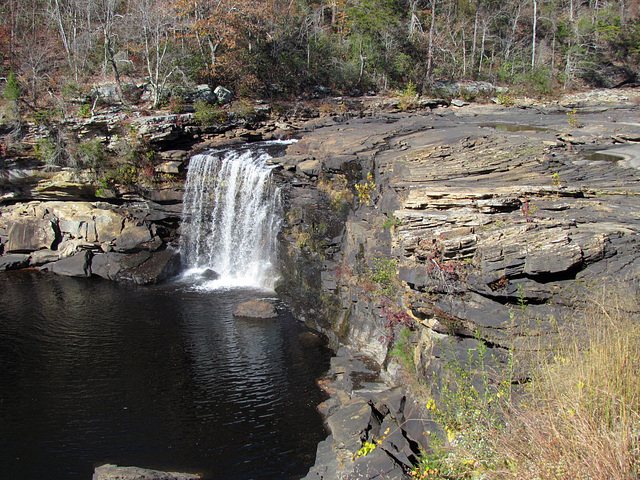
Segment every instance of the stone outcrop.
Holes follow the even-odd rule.
[[[36,267],[62,275],[81,277],[99,276],[107,279],[129,281],[141,284],[155,283],[165,280],[178,272],[180,265],[179,254],[169,246],[176,239],[166,220],[178,218],[180,214],[151,210],[150,204],[120,207],[101,202],[35,202],[0,207],[0,269],[4,270],[22,268],[29,266]]]
[[[130,466],[124,467],[111,464],[106,464],[95,468],[93,476],[93,480],[197,480],[201,478],[199,475],[183,473],[159,471]]]
[[[389,385],[402,384],[401,367],[389,353],[403,326],[410,326],[418,378],[435,379],[451,354],[463,365],[470,350],[486,347],[498,371],[512,348],[521,349],[533,335],[543,343],[551,341],[558,325],[572,316],[574,307],[607,283],[626,281],[637,285],[640,275],[640,230],[634,205],[640,190],[636,146],[638,106],[609,106],[605,117],[590,106],[577,110],[581,126],[569,125],[564,110],[519,109],[473,105],[438,109],[422,114],[380,114],[374,118],[345,118],[332,124],[319,125],[289,148],[286,156],[277,160],[285,187],[286,221],[282,256],[286,280],[278,290],[297,316],[327,335],[334,346],[347,344],[352,353],[365,354],[379,365],[380,375]],[[354,451],[380,433],[369,419],[387,410],[372,410],[384,394],[371,391],[365,401],[346,389],[337,411],[323,405],[332,434],[319,448],[317,461],[308,478],[375,478],[369,467],[391,478],[403,478],[408,468],[388,451],[353,461]],[[598,157],[590,154],[622,146],[627,157]],[[426,418],[425,412],[414,411],[415,418]]]

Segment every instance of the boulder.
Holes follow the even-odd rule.
[[[214,91],[214,93],[218,100],[221,104],[226,104],[230,102],[233,97],[233,93],[229,90],[224,87],[220,86],[217,86]]]
[[[195,86],[191,92],[189,92],[190,99],[192,103],[198,102],[202,102],[211,103],[215,102],[217,98],[216,94],[214,93],[209,85],[204,84],[200,84]]]
[[[91,274],[90,263],[91,265],[91,257],[89,251],[83,251],[74,255],[57,261],[51,265],[51,270],[55,273],[59,275],[77,277],[89,277]]]
[[[259,318],[272,318],[277,317],[277,313],[273,304],[266,300],[252,300],[238,305],[234,312],[234,316],[238,317]]]
[[[95,212],[95,225],[98,242],[103,243],[112,241],[119,236],[122,231],[125,218],[115,212],[108,210],[99,210]]]
[[[389,455],[381,448],[376,448],[369,454],[355,460],[354,473],[354,478],[360,478],[372,480],[408,479],[410,477],[404,474],[402,467]]]
[[[150,253],[146,251],[142,251],[135,254],[127,254],[114,252],[102,253],[94,255],[91,266],[91,270],[92,274],[106,279],[113,280],[118,279],[118,274],[123,270],[137,267],[151,257]]]
[[[115,240],[114,250],[118,252],[133,252],[141,249],[143,244],[150,241],[153,237],[147,226],[142,225],[138,226],[134,225],[126,225],[122,232]]]
[[[130,467],[123,467],[111,464],[107,464],[96,468],[93,475],[92,480],[196,480],[201,478],[199,475],[183,473],[158,471],[129,466]]]
[[[183,166],[183,162],[179,161],[167,161],[155,167],[155,171],[159,173],[174,174],[178,174],[182,172]]]
[[[29,252],[41,249],[51,249],[56,243],[58,236],[56,225],[50,220],[46,219],[35,219],[31,218],[18,220],[11,224],[8,229],[8,241],[5,247],[5,252],[10,253],[20,253]]]
[[[220,278],[220,274],[211,269],[206,269],[203,273],[202,271],[201,278],[204,280],[209,280],[211,281],[216,280]]]
[[[29,262],[31,266],[38,266],[53,262],[54,262],[60,259],[60,255],[59,252],[47,249],[43,249],[32,252]]]
[[[316,160],[306,160],[299,163],[296,167],[296,173],[303,174],[309,176],[318,176],[322,171],[321,167],[322,167],[320,162]]]
[[[184,192],[182,188],[166,188],[162,189],[156,189],[145,192],[145,197],[153,202],[162,204],[175,203],[181,203],[183,198],[183,194]]]
[[[29,254],[9,254],[11,255],[0,256],[0,271],[10,270],[23,268],[27,266],[29,262]]]
[[[180,253],[173,249],[169,248],[168,249],[152,253],[151,257],[137,266],[120,272],[115,279],[119,280],[130,281],[140,285],[155,284],[162,282],[175,275],[179,272],[181,264],[180,259]],[[143,254],[149,252],[139,252]]]
[[[120,104],[121,100],[118,94],[117,88],[116,84],[103,84],[95,86],[94,95],[97,97],[99,102],[104,105],[113,105]]]

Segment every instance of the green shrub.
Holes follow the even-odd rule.
[[[417,108],[417,91],[416,86],[411,80],[399,96],[398,109],[405,111]]]
[[[82,142],[77,145],[77,161],[79,166],[90,167],[96,167],[105,159],[105,152],[104,145],[99,140],[96,139],[92,140],[87,140]]]
[[[48,166],[59,165],[61,158],[61,150],[54,140],[49,137],[45,137],[37,141],[34,150],[35,155],[38,160],[44,163]]]
[[[203,101],[199,101],[194,104],[195,111],[194,120],[201,125],[222,124],[228,121],[228,113],[221,106],[213,105]]]
[[[396,261],[392,258],[373,258],[374,266],[369,269],[369,279],[379,285],[382,293],[387,296],[392,296],[396,282]]]
[[[84,118],[90,118],[92,115],[92,109],[91,105],[87,103],[80,106],[78,110],[78,115]]]

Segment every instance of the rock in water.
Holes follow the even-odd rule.
[[[202,478],[198,475],[172,472],[165,472],[134,467],[122,467],[110,464],[106,464],[96,468],[93,476],[93,480],[196,480]]]
[[[273,318],[277,316],[276,310],[273,304],[266,300],[254,300],[246,302],[239,305],[234,312],[234,316],[238,317],[259,318]]]
[[[220,276],[218,273],[211,269],[206,269],[201,275],[202,279],[207,280],[216,280],[220,278]]]

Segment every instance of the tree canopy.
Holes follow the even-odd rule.
[[[169,84],[194,83],[226,84],[240,95],[266,95],[274,92],[297,93],[320,85],[339,91],[401,89],[410,83],[427,92],[437,80],[486,80],[504,84],[520,84],[541,94],[558,87],[609,85],[612,71],[636,73],[640,58],[639,0],[267,0],[259,2],[247,0],[0,0],[0,76],[7,78],[12,69],[18,77],[25,102],[33,104],[72,85],[80,86],[101,79],[133,78],[150,83],[156,93],[154,103],[160,103],[162,90]]]

